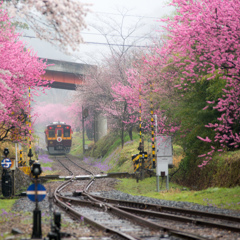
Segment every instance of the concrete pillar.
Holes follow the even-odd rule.
[[[104,115],[100,114],[96,116],[95,121],[95,141],[97,141],[106,135],[107,135],[107,119]]]

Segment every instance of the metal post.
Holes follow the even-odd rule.
[[[83,156],[85,153],[85,144],[84,131],[84,116],[83,111],[84,109],[82,105],[82,121],[83,135]],[[84,156],[83,157],[84,159]]]
[[[32,166],[33,162],[31,159],[31,157],[33,157],[32,151],[31,146],[32,148],[31,143],[31,132],[32,134],[31,129],[31,100],[30,102],[31,98],[30,99],[31,95],[30,92],[30,88],[29,86],[29,123],[28,121],[29,127],[29,150],[28,157],[30,158],[29,161],[29,166]]]
[[[94,111],[94,122],[93,126],[94,130],[94,143],[98,142],[97,141],[96,132],[96,114]]]
[[[141,180],[144,180],[145,169],[144,162],[144,152],[142,152],[142,161],[141,174]]]
[[[15,170],[12,170],[12,194],[15,195]]]
[[[169,190],[169,175],[167,175],[166,184],[166,189]]]
[[[38,180],[38,176],[36,176],[35,181],[35,201],[36,203],[35,208],[33,212],[33,226],[32,239],[41,239],[42,237],[41,219],[41,211],[38,207],[38,201],[37,190]]]
[[[157,153],[156,155],[156,161],[157,159],[156,168],[156,173],[157,177],[156,175],[157,187],[157,192],[161,191],[160,190],[159,182],[159,178],[158,171],[159,171],[158,166],[158,162]],[[156,114],[154,115],[155,119],[155,126],[156,138],[157,136],[157,115]],[[155,144],[156,146],[156,143]]]

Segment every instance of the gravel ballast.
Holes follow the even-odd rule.
[[[98,179],[94,185],[89,189],[91,193],[102,197],[115,199],[127,201],[136,201],[142,203],[149,204],[153,204],[173,207],[190,209],[194,210],[203,211],[207,211],[211,213],[215,213],[236,216],[240,217],[240,211],[236,211],[218,208],[210,206],[205,206],[193,203],[188,202],[170,201],[140,196],[135,196],[113,189],[120,180],[112,178],[104,178],[102,179]],[[74,235],[74,239],[81,239],[81,237],[89,237],[89,239],[105,239],[106,235],[90,228],[87,226],[78,222],[74,221],[61,211],[58,207],[54,206],[54,210],[62,212],[63,231],[71,231]],[[30,221],[28,230],[26,228],[26,224],[22,221],[18,221],[14,227],[18,228],[26,234],[31,234],[32,229],[32,213],[35,208],[35,203],[30,201],[27,197],[22,197],[16,201],[12,209],[14,212],[21,214],[21,220],[24,219]],[[47,221],[43,230],[45,237],[47,232],[49,232],[50,222],[50,218],[49,201],[48,194],[56,189],[56,187],[63,183],[62,181],[52,181],[48,182],[42,183],[47,190],[47,196],[43,201],[39,203],[39,207],[42,213],[42,217],[46,217],[46,221]],[[77,180],[74,187],[68,187],[63,191],[65,191],[71,194],[77,189],[82,189],[82,186],[86,184],[83,182],[88,180]],[[54,170],[58,170],[59,174],[63,175],[70,174],[57,162],[53,164]],[[99,174],[100,171],[95,168],[88,166],[90,168],[89,170],[94,172],[94,174]],[[74,172],[74,175],[79,175],[79,172]],[[7,229],[8,233],[13,229]],[[74,171],[77,168],[73,166]],[[80,160],[76,158],[76,162]]]
[[[152,198],[150,198],[142,196],[135,196],[115,190],[111,190],[113,191],[106,191],[98,193],[94,193],[101,196],[102,197],[115,199],[129,201],[136,201],[142,203],[161,205],[172,207],[183,208],[201,211],[206,211],[212,213],[222,214],[236,216],[240,217],[240,211],[235,211],[226,209],[222,209],[210,206],[205,206],[189,202],[174,201],[170,201]]]

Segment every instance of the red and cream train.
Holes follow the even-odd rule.
[[[45,133],[45,140],[47,149],[50,155],[51,154],[65,154],[70,152],[72,144],[72,131],[71,126],[63,122],[54,122],[46,126]]]

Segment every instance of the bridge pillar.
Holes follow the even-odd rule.
[[[107,119],[104,115],[100,114],[99,114],[95,116],[94,127],[94,141],[96,142],[100,139],[106,135],[107,135]]]

